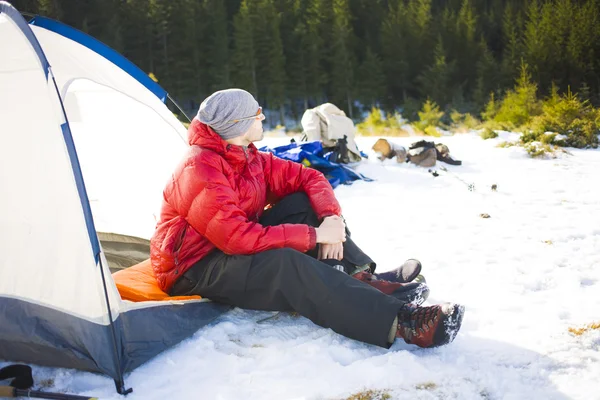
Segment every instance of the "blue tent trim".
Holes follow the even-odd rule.
[[[123,56],[108,46],[92,37],[76,29],[54,20],[45,17],[35,16],[28,24],[42,27],[68,38],[82,45],[104,57],[133,77],[159,98],[162,102],[166,102],[167,97],[167,93],[163,88],[150,78],[147,74],[134,64]]]
[[[89,239],[92,247],[95,261],[98,266],[101,251],[100,244],[98,239],[88,196],[85,186],[81,169],[70,129],[68,122],[61,125],[63,136],[71,162],[73,172],[80,199],[85,220]]]
[[[329,153],[324,153],[322,142],[318,141],[295,143],[276,147],[272,149],[266,146],[259,149],[260,151],[269,152],[283,159],[293,161],[318,170],[322,172],[334,188],[341,184],[350,184],[357,180],[371,181],[373,180],[353,170],[345,165],[329,161],[328,158]]]
[[[23,33],[30,43],[33,49],[37,55],[39,59],[46,76],[46,80],[48,78],[49,66],[48,60],[45,56],[37,39],[25,20],[23,18],[19,12],[9,4],[4,2],[0,2],[0,13],[3,13],[7,15],[11,21],[15,23]]]

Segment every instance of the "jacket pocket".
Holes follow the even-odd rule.
[[[162,242],[161,249],[162,254],[170,258],[175,258],[181,249],[183,245],[188,224],[186,220],[178,216],[171,221],[166,231],[164,238]]]

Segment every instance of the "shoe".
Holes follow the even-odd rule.
[[[371,273],[364,271],[351,275],[357,279],[368,284],[386,294],[394,297],[404,302],[419,305],[423,303],[427,298],[429,294],[429,289],[427,285],[423,283],[412,283],[414,282],[404,283],[392,282],[378,279]]]
[[[456,304],[447,303],[443,304],[424,307],[420,307],[408,304],[403,307],[398,314],[398,326],[396,337],[401,338],[407,343],[416,345],[420,347],[427,348],[441,346],[449,343],[453,341],[460,328],[465,310],[463,306]]]
[[[374,274],[378,279],[393,282],[403,283],[412,282],[420,273],[422,268],[422,264],[418,260],[414,259],[409,259],[400,266],[394,270],[381,273],[376,273]]]

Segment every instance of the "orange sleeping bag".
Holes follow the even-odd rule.
[[[159,301],[182,300],[201,299],[201,297],[196,295],[190,296],[170,296],[160,289],[155,278],[154,272],[149,258],[131,267],[115,272],[112,275],[122,299],[135,302],[150,301]]]

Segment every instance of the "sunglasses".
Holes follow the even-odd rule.
[[[247,117],[240,118],[232,120],[227,121],[227,123],[235,123],[246,120],[255,119],[260,119],[264,117],[264,116],[262,113],[262,107],[259,107],[257,112],[255,115]]]

